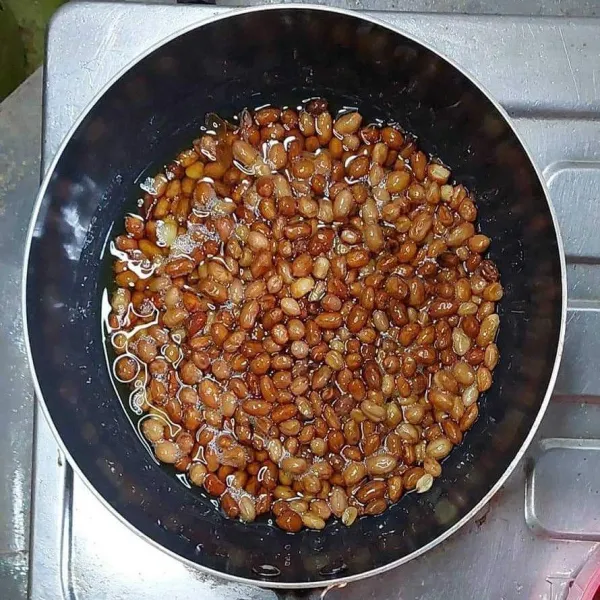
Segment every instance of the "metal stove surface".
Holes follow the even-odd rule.
[[[600,19],[481,17],[379,13],[375,16],[430,43],[454,59],[481,81],[508,110],[544,172],[562,229],[568,257],[569,309],[566,345],[557,390],[537,436],[525,459],[482,513],[450,539],[422,557],[373,580],[367,580],[327,591],[327,598],[424,600],[515,599],[564,600],[572,581],[600,539],[600,370],[594,363],[600,352],[600,241],[598,230],[600,173]],[[146,543],[109,513],[67,465],[39,408],[35,433],[35,463],[30,581],[30,598],[35,600],[160,599],[292,599],[300,596],[231,583],[192,570]],[[58,13],[50,27],[45,78],[43,157],[46,168],[79,113],[104,84],[139,53],[174,31],[224,10],[213,7],[82,3],[69,4]],[[318,599],[323,591],[303,592],[302,598]]]

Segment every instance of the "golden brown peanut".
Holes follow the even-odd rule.
[[[266,416],[271,411],[272,405],[268,402],[257,400],[248,400],[243,402],[242,406],[245,412],[253,416]]]
[[[389,454],[380,454],[376,455],[370,456],[366,459],[366,466],[367,470],[370,475],[383,475],[393,470],[397,464],[397,459],[393,456]]]
[[[439,460],[446,457],[452,449],[452,443],[445,437],[440,437],[428,443],[426,450],[426,454],[432,458]]]
[[[293,282],[290,288],[293,298],[297,299],[302,297],[306,295],[311,292],[315,285],[315,280],[311,277],[303,277]]]
[[[357,508],[353,506],[348,506],[345,510],[341,518],[343,524],[347,526],[351,526],[357,518],[358,514]]]
[[[485,318],[481,324],[480,330],[476,340],[477,345],[483,348],[487,347],[494,340],[499,327],[499,318],[497,314],[491,314]]]
[[[364,464],[357,462],[350,462],[344,469],[342,474],[346,485],[353,485],[357,483],[364,478],[367,474],[367,469]]]
[[[490,244],[490,239],[486,236],[481,234],[477,234],[470,238],[468,242],[469,249],[474,252],[480,253],[484,253],[488,248]]]
[[[362,120],[362,116],[357,112],[350,112],[343,115],[336,120],[333,126],[334,131],[338,134],[342,136],[355,133],[360,127]]]
[[[492,343],[487,346],[485,351],[484,358],[484,363],[487,368],[491,371],[497,366],[499,359],[499,353],[497,345]]]
[[[386,184],[386,188],[389,192],[394,194],[399,193],[403,191],[407,188],[410,183],[411,178],[409,173],[405,171],[392,171],[387,178]]]
[[[415,488],[419,480],[425,473],[424,469],[420,467],[412,467],[405,472],[403,476],[403,487],[407,490],[411,490]]]
[[[155,418],[147,418],[142,421],[142,431],[147,440],[154,443],[158,442],[163,439],[164,435],[164,423],[159,420]]]
[[[470,428],[476,420],[478,416],[478,408],[477,404],[473,404],[467,408],[463,416],[460,420],[459,425],[460,429],[464,432]]]
[[[249,144],[241,140],[238,140],[233,143],[232,151],[233,149],[233,156],[242,163],[245,167],[251,167],[258,158],[259,156],[257,151]]]
[[[338,329],[342,324],[342,315],[338,312],[323,312],[316,317],[315,322],[320,328],[325,329]]]
[[[344,189],[335,196],[333,204],[333,216],[335,220],[340,221],[348,217],[354,206],[354,198],[349,189]]]
[[[318,514],[311,512],[302,515],[302,522],[304,526],[310,529],[315,529],[319,530],[325,528],[325,522]]]
[[[239,506],[240,516],[241,520],[247,522],[251,522],[255,520],[256,516],[256,510],[255,505],[253,499],[249,496],[244,495],[239,501]]]
[[[160,461],[165,463],[172,464],[176,462],[180,457],[180,451],[177,446],[177,445],[172,442],[167,440],[163,440],[156,443],[155,448],[155,452],[156,456]]]
[[[295,299],[291,298],[284,298],[281,302],[281,307],[284,313],[289,316],[298,316],[301,312],[298,303]]]
[[[356,492],[355,495],[356,499],[363,504],[366,504],[375,499],[382,499],[385,495],[387,486],[383,480],[373,480],[363,484]]]
[[[376,252],[380,251],[383,247],[385,242],[384,240],[383,233],[380,226],[375,224],[370,224],[372,225],[367,225],[363,231],[363,235],[367,246],[372,252]]]
[[[340,518],[346,509],[348,505],[348,501],[346,493],[340,486],[334,486],[331,492],[329,500],[329,504],[333,513],[336,517]]]
[[[365,400],[361,403],[360,407],[365,416],[372,421],[378,423],[384,421],[387,413],[385,408],[369,400]]]
[[[289,532],[297,532],[301,529],[303,524],[302,519],[299,514],[291,510],[287,510],[277,517],[276,520],[277,525],[282,529]]]
[[[475,374],[473,368],[467,363],[463,361],[457,361],[453,368],[453,373],[454,377],[457,381],[463,385],[468,386],[472,384],[475,379]]]
[[[302,474],[307,470],[308,466],[306,460],[301,458],[294,458],[290,457],[282,460],[281,463],[281,468],[285,471],[295,474]]]
[[[453,229],[449,233],[446,239],[446,241],[449,247],[457,247],[465,243],[468,239],[474,235],[474,228],[472,224],[467,222],[464,222]]]

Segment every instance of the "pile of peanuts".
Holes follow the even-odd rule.
[[[355,109],[333,117],[324,98],[307,101],[299,109],[268,107],[240,113],[233,125],[214,118],[219,126],[207,131],[154,178],[147,180],[139,214],[126,215],[125,230],[111,245],[116,285],[107,322],[115,357],[114,377],[132,386],[132,407],[141,415],[139,428],[159,461],[170,464],[216,499],[227,516],[249,522],[270,511],[277,525],[288,532],[323,528],[333,515],[349,526],[361,515],[378,515],[408,491],[426,492],[442,471],[441,462],[478,418],[478,397],[492,386],[492,373],[498,362],[496,304],[504,295],[496,265],[484,257],[491,240],[476,230],[477,206],[466,188],[451,182],[449,168],[419,151],[415,139],[394,126],[368,125]]]

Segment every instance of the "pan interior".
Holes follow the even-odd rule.
[[[69,454],[87,480],[114,509],[142,533],[169,550],[194,563],[233,576],[278,584],[319,584],[337,577],[354,576],[406,557],[435,540],[467,514],[488,493],[518,453],[540,409],[550,379],[559,338],[562,299],[559,248],[549,208],[541,184],[517,138],[490,101],[464,75],[435,54],[398,33],[347,14],[314,9],[282,8],[234,15],[207,24],[171,40],[138,63],[110,87],[78,126],[62,155],[44,193],[33,236],[26,283],[27,317],[32,356],[44,401]],[[105,361],[101,327],[102,258],[106,242],[136,193],[134,183],[150,166],[157,167],[196,137],[207,111],[230,117],[244,106],[291,105],[312,96],[325,96],[334,107],[357,106],[365,116],[393,120],[418,136],[421,147],[449,164],[457,180],[476,192],[482,230],[493,239],[490,255],[500,269],[506,297],[501,301],[500,360],[492,389],[482,401],[480,417],[460,447],[444,462],[443,473],[427,495],[409,495],[380,516],[363,519],[350,528],[331,522],[323,532],[306,531],[292,535],[263,523],[247,525],[224,518],[204,496],[179,484],[147,454],[115,394]]]

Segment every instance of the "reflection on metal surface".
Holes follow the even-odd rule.
[[[582,439],[547,438],[531,449],[531,467],[527,475],[526,484],[525,516],[527,524],[537,534],[556,539],[600,542],[600,440]]]
[[[0,595],[18,599],[27,579],[27,566],[29,538],[29,515],[31,488],[31,472],[33,409],[34,403],[32,382],[27,368],[22,323],[18,301],[22,256],[26,233],[26,223],[30,216],[39,178],[39,161],[31,150],[40,147],[40,130],[41,112],[38,108],[40,100],[35,90],[41,86],[41,73],[37,73],[0,106],[0,274],[0,370],[2,418],[0,422],[0,438],[4,460],[0,464],[0,513],[2,520],[0,533]]]
[[[334,584],[326,588],[320,593],[319,600],[325,600],[325,597],[330,598],[334,590],[341,590],[347,587],[348,584],[344,583],[340,583],[342,584]]]
[[[580,117],[600,108],[597,97],[590,87],[594,58],[600,55],[600,24],[596,21],[568,21],[481,17],[473,18],[405,15],[388,13],[376,15],[405,30],[440,45],[441,49],[474,73],[506,107],[521,115],[516,124],[542,167],[557,163],[600,160],[594,141],[600,138],[600,124]],[[36,433],[36,480],[30,596],[34,599],[92,600],[102,596],[117,600],[139,596],[140,582],[144,581],[144,597],[150,600],[171,596],[183,600],[223,598],[274,599],[280,596],[275,592],[223,581],[191,569],[144,542],[113,517],[81,482],[69,476],[70,468],[57,460],[56,446],[46,423],[38,418]],[[523,514],[525,470],[518,467],[498,494],[477,518],[446,542],[421,557],[374,580],[366,580],[328,591],[326,598],[364,598],[416,600],[483,598],[562,600],[568,585],[594,545],[589,538],[575,545],[556,541],[552,532],[585,532],[585,523],[574,521],[554,523],[561,500],[552,478],[546,476],[538,497],[553,500],[532,508],[543,524],[551,523],[548,534],[540,535],[526,526]],[[144,43],[149,45],[178,29],[219,11],[213,8],[74,4],[54,22],[49,44],[46,113],[45,161],[46,165],[74,120],[96,90],[139,51],[139,23],[152,21],[153,28],[144,27]],[[599,355],[591,350],[598,342],[591,329],[600,314],[595,305],[570,313],[564,364],[559,383],[562,394],[600,394],[600,371],[586,358]],[[600,404],[580,398],[552,403],[536,439],[542,448],[544,438],[600,438]],[[550,178],[554,203],[559,208],[563,229],[569,226],[572,186],[579,185],[576,174],[564,184]],[[552,467],[564,473],[576,464],[568,450],[553,460]],[[82,30],[83,45],[76,55],[69,51],[72,27]],[[600,292],[592,266],[586,283],[589,297]],[[525,40],[539,51],[525,60],[519,50]],[[546,65],[553,64],[556,77],[546,77]],[[538,471],[542,476],[550,466],[538,461]],[[301,596],[317,600],[321,590]],[[577,227],[574,231],[584,249],[585,241]],[[595,476],[582,466],[582,478]],[[538,119],[540,113],[561,118]],[[295,598],[290,591],[282,597]]]
[[[574,579],[567,575],[554,575],[546,578],[550,588],[548,600],[563,600],[567,597],[570,586]]]
[[[556,208],[557,215],[563,225],[562,233],[564,238],[565,253],[572,262],[591,262],[600,258],[600,239],[597,235],[596,216],[598,197],[598,191],[600,187],[600,162],[590,161],[563,161],[550,164],[543,172],[551,195],[557,197],[569,198],[569,202],[559,203]]]

